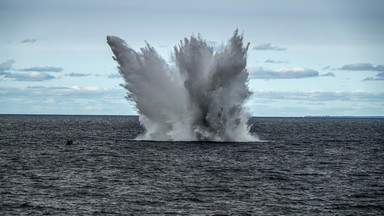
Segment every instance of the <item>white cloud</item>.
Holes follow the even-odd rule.
[[[63,69],[60,67],[53,67],[49,66],[41,67],[35,67],[20,69],[16,69],[12,68],[12,65],[16,62],[13,60],[9,60],[0,64],[0,76],[5,76],[3,77],[13,79],[16,81],[41,81],[50,80],[56,78],[56,77],[51,75],[45,72],[61,72]],[[16,73],[13,71],[24,71],[29,73]]]
[[[70,87],[66,86],[47,87],[39,86],[29,86],[25,88],[0,87],[0,97],[19,98],[29,98],[32,100],[34,99],[40,101],[47,101],[47,97],[51,101],[66,101],[76,99],[82,99],[86,100],[88,99],[99,100],[103,99],[112,100],[124,100],[125,92],[123,88],[119,89],[104,88],[93,86],[80,87],[75,85]]]
[[[91,86],[81,87],[83,86],[60,86],[54,87],[30,86],[25,88],[5,87],[0,87],[0,101],[4,102],[0,108],[0,113],[28,113],[63,114],[135,114],[133,106],[124,97],[126,93],[123,88],[115,89],[103,88]]]
[[[73,86],[69,87],[52,87],[48,88],[36,87],[30,87],[28,88],[36,92],[39,92],[39,94],[51,95],[60,96],[73,96],[77,97],[86,96],[88,97],[98,95],[100,96],[106,94],[110,93],[111,90],[106,88],[96,87],[92,87],[94,86],[86,87]]]
[[[116,89],[110,89],[90,86],[86,87],[81,87],[76,85],[71,87],[65,86],[48,87],[38,86],[29,86],[25,88],[0,87],[0,92],[2,92],[2,95],[15,96],[26,96],[26,97],[39,95],[42,96],[70,96],[95,95],[106,94],[115,93]],[[120,91],[124,91],[123,89]]]
[[[340,91],[313,91],[309,92],[295,91],[285,91],[263,90],[255,90],[252,97],[257,98],[269,99],[290,100],[295,100],[318,101],[332,101],[336,100],[343,101],[354,101],[358,102],[375,101],[380,101],[384,100],[384,92],[372,92],[359,90],[350,92]]]
[[[44,81],[52,79],[56,78],[55,77],[46,73],[38,72],[31,72],[29,73],[6,73],[2,74],[7,78],[11,78],[16,80],[14,81]]]
[[[284,67],[273,70],[265,70],[261,67],[255,67],[251,68],[248,68],[249,74],[250,72],[250,77],[254,79],[297,79],[301,78],[318,77],[319,73],[315,70],[301,67],[294,67],[292,68]]]
[[[53,98],[49,98],[45,100],[42,102],[52,104],[56,102]]]

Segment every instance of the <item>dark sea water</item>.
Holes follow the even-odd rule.
[[[242,143],[176,142],[153,142],[132,140],[143,131],[136,117],[108,116],[42,116],[0,115],[0,215],[162,215],[166,214],[183,215],[384,215],[384,119],[333,119],[311,118],[254,118],[249,121],[253,126],[251,131],[257,134],[264,142]],[[73,145],[66,145],[67,138],[73,140]]]

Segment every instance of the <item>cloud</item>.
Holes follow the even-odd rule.
[[[20,69],[17,70],[21,71],[26,71],[31,72],[29,71],[42,72],[62,72],[63,70],[63,68],[61,67],[45,66],[43,67],[37,66],[28,68]],[[4,72],[12,69],[12,64],[16,63],[15,62],[14,60],[9,60],[0,64],[0,72]]]
[[[264,60],[264,63],[276,63],[277,64],[282,63],[286,63],[286,61],[277,61],[269,59],[268,58],[265,62]]]
[[[253,50],[262,51],[270,50],[273,51],[282,51],[286,50],[286,48],[275,46],[277,45],[273,45],[270,43],[264,43],[266,44],[261,44],[253,47]]]
[[[362,80],[363,81],[384,81],[384,72],[381,72],[377,74],[376,77],[368,77]]]
[[[331,72],[328,72],[328,73],[320,75],[320,76],[324,77],[328,76],[331,77],[335,77],[335,74]]]
[[[34,43],[38,40],[36,39],[27,39],[20,41],[20,43]]]
[[[15,61],[13,60],[9,60],[0,64],[0,76],[2,76],[6,78],[14,79],[16,81],[41,81],[50,80],[56,78],[56,77],[44,72],[61,72],[63,69],[60,67],[48,67],[50,66],[42,67],[36,67],[21,69],[13,69],[12,66]],[[17,73],[13,72],[16,70],[17,71],[25,71],[29,73]]]
[[[368,77],[362,80],[363,81],[384,81],[384,77],[375,77],[377,78],[372,77]]]
[[[37,66],[35,67],[20,69],[20,71],[29,71],[46,72],[62,72],[63,70],[63,68],[59,67],[47,66],[41,67]]]
[[[38,114],[42,113],[49,114],[128,114],[136,114],[134,107],[124,97],[126,93],[123,88],[104,88],[88,86],[84,87],[76,86],[58,86],[54,87],[34,86],[29,86],[24,88],[10,87],[0,87],[0,101],[2,101],[0,108],[0,112],[5,113],[21,113]]]
[[[273,70],[264,70],[264,69],[260,67],[257,67],[253,68],[249,68],[248,70],[250,74],[250,77],[254,79],[297,79],[301,78],[318,77],[320,73],[316,71],[311,69],[300,67],[296,67],[290,68],[286,67],[280,68]]]
[[[358,63],[354,64],[348,64],[341,67],[340,70],[351,71],[374,71],[379,73],[375,76],[377,77],[367,77],[361,81],[384,81],[384,65],[377,65],[375,66],[369,63]]]
[[[0,75],[1,75],[6,71],[11,70],[13,62],[14,63],[16,62],[13,60],[9,60],[0,64]]]
[[[118,73],[110,73],[112,74],[108,75],[108,78],[114,79],[118,79],[123,77]]]
[[[26,73],[6,73],[2,74],[7,78],[11,78],[16,80],[14,81],[44,81],[52,79],[56,78],[55,77],[46,73],[38,72],[32,71],[34,72]]]
[[[123,89],[112,89],[97,87],[90,86],[86,87],[74,86],[69,87],[67,86],[57,86],[53,87],[35,86],[29,86],[25,88],[0,87],[0,96],[7,96],[11,97],[13,96],[17,97],[21,96],[26,97],[30,97],[34,96],[35,97],[40,96],[44,98],[48,97],[55,98],[67,97],[74,98],[98,98],[102,97],[109,98],[120,99],[124,100],[124,95],[125,93]]]
[[[60,87],[41,87],[37,86],[39,87],[28,87],[27,89],[31,90],[32,91],[36,94],[42,95],[57,96],[68,96],[73,95],[71,96],[78,95],[88,95],[86,96],[97,94],[104,93],[109,90],[104,88],[98,87],[81,87],[77,86],[67,87],[64,86]]]
[[[258,91],[253,91],[254,93],[252,97],[257,98],[269,99],[290,100],[295,100],[318,101],[336,101],[334,100],[343,101],[354,101],[358,102],[373,101],[380,101],[384,100],[384,92],[355,91],[351,92],[333,91],[313,91],[309,92],[293,91],[284,91],[262,90],[256,90]]]
[[[348,64],[343,66],[338,70],[353,71],[376,71],[380,72],[384,71],[384,65],[379,65],[373,66],[372,64],[368,63],[356,63],[354,64]]]
[[[74,77],[80,77],[91,76],[91,74],[77,73],[71,72],[73,73],[65,74],[65,76]]]

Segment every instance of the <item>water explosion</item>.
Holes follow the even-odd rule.
[[[243,45],[243,36],[236,30],[233,36],[221,50],[216,52],[200,37],[191,36],[190,39],[185,38],[179,45],[174,47],[172,58],[174,65],[168,65],[148,43],[137,52],[131,48],[121,39],[115,36],[107,36],[107,42],[111,48],[114,55],[113,59],[117,61],[119,71],[126,82],[123,86],[127,90],[127,98],[135,103],[139,116],[140,123],[145,127],[146,132],[139,138],[152,140],[192,141],[196,140],[215,141],[254,141],[258,138],[250,134],[247,123],[250,116],[243,108],[243,103],[252,94],[247,86],[248,74],[246,67],[246,56],[249,44]]]

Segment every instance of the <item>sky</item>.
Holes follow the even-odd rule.
[[[133,102],[125,100],[126,90],[120,86],[124,81],[118,73],[117,64],[112,58],[112,53],[106,41],[107,34],[117,36],[125,40],[128,45],[137,50],[144,46],[146,41],[165,59],[171,63],[172,48],[186,37],[199,34],[214,48],[226,43],[236,29],[243,33],[245,42],[250,42],[247,64],[250,79],[248,85],[253,93],[244,105],[252,116],[282,116],[286,117],[331,115],[336,116],[384,116],[384,21],[384,0],[270,0],[266,1],[252,0],[192,0],[135,1],[125,0],[106,1],[88,0],[0,0],[0,114],[73,114],[106,115],[137,115]]]

